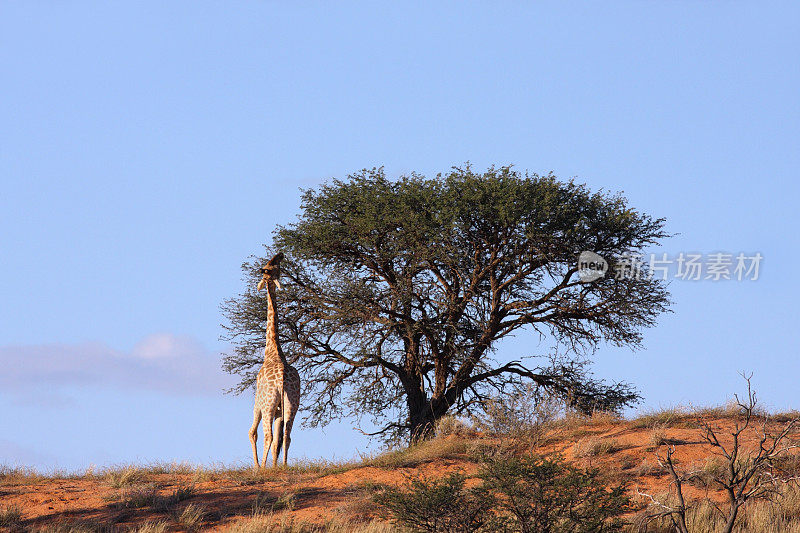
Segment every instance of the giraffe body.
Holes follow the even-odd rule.
[[[258,425],[263,421],[264,441],[262,467],[266,466],[267,457],[271,449],[273,460],[273,467],[276,466],[282,447],[283,457],[283,465],[287,464],[288,449],[291,441],[291,432],[295,416],[299,407],[300,389],[300,381],[298,371],[286,362],[277,337],[277,310],[275,300],[275,286],[280,273],[279,266],[283,254],[278,254],[262,269],[264,276],[259,285],[259,289],[266,285],[268,292],[268,311],[265,356],[264,361],[257,376],[253,423],[249,432],[252,448],[255,467],[259,467],[257,444]]]

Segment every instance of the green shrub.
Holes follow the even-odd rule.
[[[621,530],[625,523],[618,517],[632,510],[625,485],[607,487],[600,478],[597,470],[582,470],[565,463],[561,457],[547,458],[528,456],[519,458],[497,455],[482,458],[482,466],[478,476],[482,483],[470,489],[465,488],[465,477],[461,474],[451,474],[438,480],[413,479],[402,489],[388,489],[377,495],[376,500],[396,522],[415,531],[444,532],[502,531],[532,533],[598,533]]]
[[[608,489],[596,469],[582,470],[565,463],[561,457],[545,458],[527,456],[518,458],[512,457],[497,457],[489,459],[485,462],[479,474],[485,489],[494,495],[495,507],[507,530],[530,533],[561,532],[581,533],[614,531],[621,530],[625,523],[618,517],[631,510],[624,483]]]
[[[405,489],[388,488],[376,495],[375,501],[386,509],[391,517],[397,522],[416,531],[452,533],[479,531],[490,517],[491,499],[482,489],[465,489],[465,475],[454,473],[437,480],[430,480],[423,478],[412,479],[406,484]]]

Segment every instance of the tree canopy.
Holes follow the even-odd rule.
[[[464,414],[480,409],[489,396],[531,383],[563,398],[579,410],[617,409],[639,399],[630,385],[597,381],[586,371],[586,358],[603,344],[640,348],[643,329],[654,325],[657,316],[669,308],[669,295],[663,282],[646,276],[606,276],[587,284],[577,277],[579,253],[592,250],[607,259],[643,252],[666,237],[663,220],[634,210],[622,195],[591,191],[584,185],[501,167],[478,173],[468,166],[429,178],[416,174],[389,180],[381,168],[366,170],[304,192],[298,221],[277,228],[265,256],[279,250],[286,254],[279,303],[279,336],[285,353],[301,373],[306,388],[303,402],[311,426],[344,416],[367,417],[383,431],[404,433],[416,438],[427,434],[435,421],[446,413]],[[249,389],[262,359],[267,304],[255,290],[264,258],[253,258],[244,264],[245,292],[223,303],[227,339],[234,343],[234,352],[224,357],[224,370],[242,375],[237,391]],[[532,357],[548,343],[559,346],[564,357],[531,367],[521,361],[499,362],[499,341],[511,334],[530,336]]]

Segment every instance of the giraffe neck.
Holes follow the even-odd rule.
[[[277,310],[274,284],[269,283],[267,288],[268,290],[266,338],[265,358],[265,362],[274,362],[278,361],[285,363],[283,355],[278,342],[277,331]]]

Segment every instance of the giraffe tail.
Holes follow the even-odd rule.
[[[283,442],[285,438],[285,433],[284,429],[286,425],[286,421],[285,388],[285,375],[280,387],[280,393],[281,401],[280,399],[281,419],[280,428],[278,429],[278,433],[280,437],[278,443],[278,454],[283,448]]]
[[[281,415],[284,422],[284,424],[286,419],[285,402],[285,376],[283,376],[281,385],[280,389],[281,401]]]

